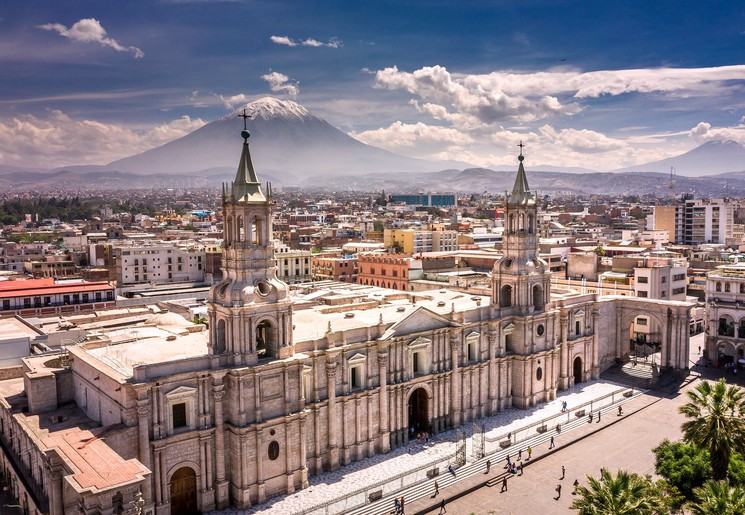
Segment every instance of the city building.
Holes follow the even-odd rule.
[[[250,157],[246,130],[236,179],[223,190],[224,237],[221,281],[211,288],[208,303],[209,331],[184,326],[175,313],[160,313],[138,326],[99,334],[67,349],[65,359],[25,358],[23,378],[0,381],[0,436],[3,466],[17,496],[28,513],[113,513],[142,493],[144,514],[183,514],[232,507],[242,509],[308,487],[308,477],[406,445],[418,430],[436,434],[510,408],[527,408],[556,397],[558,391],[599,376],[600,372],[628,355],[632,322],[642,314],[661,331],[661,367],[684,370],[688,365],[688,319],[691,305],[684,302],[552,293],[547,264],[538,257],[537,198],[529,189],[521,155],[514,187],[507,199],[503,255],[494,265],[490,295],[464,294],[446,289],[415,293],[351,284],[342,289],[309,290],[306,297],[294,301],[275,266],[271,184],[262,190]]]
[[[344,282],[357,282],[358,278],[358,255],[322,255],[314,255],[311,260],[311,273],[313,281],[317,281],[330,280]]]
[[[106,308],[115,306],[115,299],[114,288],[108,281],[58,281],[52,278],[35,279],[8,281],[0,281],[0,315],[7,313],[18,314],[26,317],[70,313]]]
[[[726,199],[712,199],[708,200],[694,199],[689,195],[684,195],[678,204],[665,206],[655,206],[653,216],[653,225],[650,229],[668,231],[670,241],[678,244],[689,245],[697,245],[706,243],[723,244],[733,235],[734,221],[734,204]]]
[[[287,283],[298,283],[310,281],[312,279],[311,268],[311,250],[293,249],[279,241],[275,241],[274,257],[277,268],[277,276],[283,281]]]
[[[458,231],[443,230],[391,229],[387,228],[384,231],[384,243],[386,248],[391,247],[396,247],[400,253],[413,254],[428,252],[446,252],[458,250]]]
[[[707,273],[705,290],[706,298],[706,313],[707,319],[705,345],[705,355],[714,362],[732,365],[736,360],[745,359],[745,263],[735,263],[722,265]],[[745,362],[738,362],[739,367],[745,366]]]
[[[196,247],[183,248],[168,244],[143,244],[141,245],[124,245],[114,247],[115,275],[118,287],[146,283],[200,282],[204,280],[207,260],[205,249]]]
[[[405,204],[410,206],[433,207],[449,208],[457,206],[457,196],[454,194],[436,194],[428,193],[426,194],[393,194],[389,196],[389,203],[394,204]]]

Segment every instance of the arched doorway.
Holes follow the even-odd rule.
[[[224,319],[220,319],[217,324],[216,331],[216,335],[215,350],[216,354],[220,354],[225,352],[226,348],[226,324]]]
[[[501,287],[500,303],[500,307],[508,307],[512,306],[512,287],[509,285],[505,285]]]
[[[428,394],[424,388],[418,388],[409,396],[408,409],[408,424],[410,437],[415,437],[416,433],[423,431],[431,432],[428,416]]]
[[[273,326],[267,319],[257,325],[256,330],[256,345],[255,349],[259,359],[271,358],[276,356],[277,345],[276,338],[276,332]]]
[[[575,384],[583,382],[583,376],[582,357],[577,356],[573,363],[573,370],[574,382]]]
[[[197,483],[195,471],[189,467],[182,467],[173,474],[170,483],[170,493],[171,513],[177,514],[192,515],[201,513],[197,506]]]
[[[535,311],[543,311],[545,303],[544,304],[543,289],[541,285],[533,285],[533,303]]]

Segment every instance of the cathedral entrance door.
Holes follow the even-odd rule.
[[[573,365],[573,369],[574,381],[575,384],[583,382],[582,367],[582,360],[579,356],[575,358]]]
[[[197,506],[197,484],[195,471],[188,467],[182,467],[173,474],[170,484],[170,493],[171,513],[190,515],[199,514],[200,512]]]
[[[418,388],[409,396],[408,409],[408,424],[410,437],[415,437],[418,432],[424,431],[431,432],[431,428],[429,424],[428,413],[428,396],[425,388]]]

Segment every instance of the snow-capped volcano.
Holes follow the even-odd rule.
[[[361,142],[337,129],[296,102],[267,97],[247,104],[229,115],[210,123],[183,137],[143,153],[110,163],[106,169],[139,174],[191,174],[214,175],[236,169],[241,150],[243,122],[243,108],[251,118],[246,121],[251,136],[249,141],[253,161],[260,178],[264,176],[282,177],[285,184],[295,184],[312,176],[358,175],[389,172],[430,172],[450,168],[463,168],[468,166],[464,163],[421,160],[399,155]]]
[[[291,100],[282,100],[272,97],[266,97],[250,102],[237,109],[232,113],[220,119],[234,119],[245,113],[252,119],[260,118],[264,120],[277,119],[281,118],[288,120],[294,119],[300,120],[314,116],[305,107]]]

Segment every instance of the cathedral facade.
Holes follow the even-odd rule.
[[[236,179],[223,190],[223,279],[209,292],[209,335],[185,335],[169,345],[143,341],[121,344],[127,359],[82,345],[70,350],[71,364],[46,384],[55,383],[57,401],[40,402],[46,390],[34,389],[34,381],[44,374],[43,366],[27,364],[28,408],[22,414],[6,396],[0,429],[22,431],[22,417],[53,411],[68,397],[91,423],[107,429],[108,441],[99,443],[133,468],[129,481],[93,491],[72,481],[76,464],[63,452],[33,482],[41,483],[51,513],[68,513],[83,506],[87,513],[115,513],[141,491],[145,513],[180,514],[232,507],[243,508],[308,487],[308,477],[406,444],[415,430],[441,432],[511,407],[527,408],[556,397],[558,391],[594,378],[629,351],[629,327],[640,314],[648,318],[662,334],[662,367],[687,368],[689,304],[551,290],[549,268],[538,256],[537,197],[529,188],[521,153],[514,187],[506,196],[506,225],[502,257],[493,266],[491,295],[480,296],[445,290],[414,293],[355,286],[310,299],[292,300],[288,287],[276,277],[272,239],[273,205],[271,185],[262,188],[251,160],[246,131]],[[49,462],[47,447],[30,437],[28,444],[41,463]],[[159,349],[158,360],[140,358]]]

